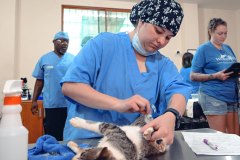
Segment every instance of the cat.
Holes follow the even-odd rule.
[[[103,136],[96,147],[83,149],[78,147],[78,146],[75,142],[71,141],[68,142],[67,145],[72,151],[76,153],[72,160],[139,160],[151,156],[155,155],[162,154],[166,151],[168,147],[163,140],[151,141],[149,140],[154,130],[153,128],[149,128],[143,133],[140,132],[141,127],[143,126],[153,118],[148,115],[143,115],[137,118],[135,122],[130,125],[122,126],[118,126],[114,124],[103,122],[95,122],[82,119],[77,117],[70,119],[70,123],[75,127],[82,128],[104,135]]]

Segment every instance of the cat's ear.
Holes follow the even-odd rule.
[[[107,147],[104,147],[99,155],[98,159],[100,160],[104,159],[105,160],[112,159],[112,152],[110,150],[109,151]]]
[[[85,160],[104,160],[102,159],[107,160],[112,159],[112,152],[110,150],[109,151],[107,147],[103,147],[105,148],[93,148],[85,150],[81,155],[80,159]]]

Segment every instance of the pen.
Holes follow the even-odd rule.
[[[150,106],[154,114],[156,112],[156,108],[154,104],[151,104]]]
[[[156,108],[154,104],[151,104],[150,106],[154,114],[156,112]],[[150,121],[153,120],[152,114],[148,114],[147,116]]]
[[[212,149],[214,150],[218,150],[218,146],[212,143],[208,140],[207,139],[203,139],[203,142],[207,145]]]

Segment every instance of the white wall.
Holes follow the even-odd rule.
[[[199,43],[199,27],[198,16],[199,18],[198,11],[198,5],[196,4],[183,4],[183,9],[185,13],[183,26],[184,26],[183,30],[182,39],[183,43],[182,44],[183,50],[185,51],[188,49],[195,49],[198,47]]]
[[[16,49],[16,30],[15,32],[16,26],[16,0],[1,0],[0,11],[0,17],[1,21],[0,28],[0,35],[1,40],[0,47],[1,52],[0,57],[0,66],[1,70],[0,83],[0,97],[3,97],[2,96],[2,92],[4,84],[7,79],[12,79],[16,78],[15,74],[16,76],[15,64],[17,64],[16,59],[16,54],[17,56]],[[2,98],[1,98],[0,103],[1,101],[0,105],[2,105]]]
[[[2,70],[0,78],[0,92],[1,93],[4,84],[7,79],[19,79],[22,77],[28,77],[29,88],[33,89],[35,80],[31,75],[35,65],[40,56],[49,51],[53,50],[52,38],[55,33],[61,30],[61,5],[93,6],[98,7],[119,8],[130,9],[134,3],[125,1],[125,2],[112,1],[108,0],[1,0],[0,11],[0,16],[1,20],[0,31],[1,38],[0,49],[2,53],[0,56],[0,66]],[[196,48],[201,43],[207,40],[207,24],[210,18],[215,17],[221,17],[228,22],[229,35],[227,41],[232,47],[235,52],[239,52],[240,33],[239,32],[240,21],[239,19],[240,11],[236,12],[233,11],[223,10],[199,9],[196,4],[182,4],[185,16],[180,31],[176,37],[172,39],[167,47],[160,51],[172,59],[179,69],[181,66],[181,55],[189,48]],[[178,50],[182,54],[175,54]],[[0,94],[0,99],[3,96]]]

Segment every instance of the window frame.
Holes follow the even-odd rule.
[[[96,7],[84,6],[66,5],[62,5],[61,12],[61,31],[65,31],[65,27],[64,20],[65,16],[64,13],[66,13],[65,10],[76,10],[78,13],[77,9],[78,10],[81,12],[85,10],[88,11],[99,12],[97,13],[101,12],[102,16],[98,18],[100,18],[102,17],[105,22],[102,23],[98,22],[97,30],[96,30],[98,34],[101,32],[114,32],[112,33],[116,32],[111,29],[113,29],[111,23],[111,21],[109,21],[109,17],[111,17],[111,13],[122,14],[127,14],[128,16],[124,18],[126,19],[130,15],[131,11],[130,9],[109,8],[103,7]],[[74,55],[78,54],[81,50],[83,43],[83,39],[79,39],[73,38],[75,39],[71,39],[71,44],[68,48],[68,52],[73,54]],[[126,32],[130,31],[135,27],[132,25],[133,28],[130,28],[130,30],[125,30]],[[129,21],[127,27],[130,23],[131,24],[130,20],[128,19]],[[120,28],[124,30],[126,28]],[[118,26],[116,23],[116,27]],[[115,17],[118,18],[118,16]],[[77,43],[77,47],[76,45]],[[71,35],[72,37],[72,34]]]
[[[131,11],[131,9],[126,9],[114,8],[98,7],[84,6],[68,5],[62,5],[61,14],[61,30],[63,31],[64,13],[64,9],[74,9],[89,10],[93,10],[104,11],[105,13],[105,16],[106,14],[106,12],[110,11],[111,12],[126,12],[130,13]],[[107,26],[106,22],[107,22],[105,18],[105,27],[106,26]],[[107,16],[104,17],[106,18]]]

